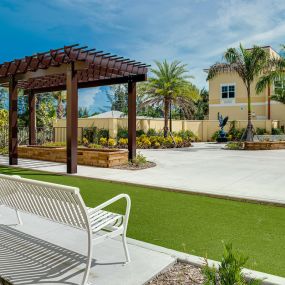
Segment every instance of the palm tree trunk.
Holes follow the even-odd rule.
[[[165,99],[164,102],[164,137],[167,137],[168,133],[168,124],[169,108],[169,100]]]
[[[172,105],[170,100],[169,107],[170,105],[169,110],[169,126],[170,124],[169,128],[171,133],[172,133],[172,108],[171,104]]]
[[[250,87],[251,86],[247,87],[248,106],[248,122],[246,132],[245,140],[248,141],[253,141],[253,129],[252,118],[251,101]]]

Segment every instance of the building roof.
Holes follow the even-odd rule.
[[[103,113],[88,117],[90,119],[98,118],[113,119],[126,118],[129,116],[124,113],[120,111],[112,110],[113,111],[108,111]],[[151,117],[141,116],[136,116],[137,119],[148,119]]]
[[[109,111],[102,113],[92,116],[88,117],[91,118],[115,118],[113,119],[117,118],[121,118],[126,116],[125,115],[124,113],[119,111],[113,110],[114,111]]]

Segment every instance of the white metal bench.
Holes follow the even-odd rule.
[[[16,211],[19,224],[23,224],[19,211],[28,212],[61,224],[68,225],[86,231],[88,235],[88,251],[86,267],[81,285],[86,284],[90,270],[92,258],[92,249],[93,245],[112,237],[121,236],[126,259],[126,263],[130,261],[129,253],[126,240],[126,234],[131,205],[130,197],[126,194],[120,194],[113,198],[94,208],[87,208],[81,196],[78,188],[21,178],[20,176],[9,176],[0,174],[0,205],[8,206]],[[123,215],[106,211],[102,209],[123,198],[126,199],[126,207],[125,214]]]

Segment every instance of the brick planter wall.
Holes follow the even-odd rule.
[[[108,168],[109,167],[126,164],[128,161],[128,150],[106,149],[99,149],[78,148],[78,165],[84,165],[95,166]],[[65,163],[66,161],[66,149],[62,147],[53,147],[31,146],[18,146],[18,154],[20,158],[24,158]]]
[[[285,141],[273,142],[268,142],[262,141],[264,142],[245,142],[244,145],[244,149],[247,150],[270,150],[285,149]]]

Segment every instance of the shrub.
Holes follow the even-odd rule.
[[[47,142],[45,143],[41,146],[50,147],[64,147],[66,146],[66,142]]]
[[[227,143],[226,147],[231,150],[238,150],[243,148],[243,144],[239,142],[231,142]]]
[[[88,127],[83,129],[83,137],[82,141],[85,139],[87,139],[88,142],[93,143],[99,143],[99,142],[102,137],[104,138],[109,138],[109,130],[105,129],[99,129],[96,127]]]
[[[145,133],[143,130],[142,130],[136,130],[136,136],[139,137],[146,134]]]
[[[100,149],[103,147],[101,145],[97,144],[89,144],[88,147],[94,149]]]
[[[87,146],[89,143],[88,139],[84,137],[83,136],[82,143],[83,145]]]
[[[148,137],[153,136],[157,136],[158,134],[155,129],[151,128],[146,132],[148,133],[146,133]]]
[[[150,139],[146,136],[144,135],[139,138],[139,142],[141,142],[141,147],[144,148],[150,148],[151,146],[152,145]]]
[[[198,140],[198,136],[196,136],[191,130],[187,130],[183,131],[184,130],[180,131],[177,134],[177,136],[181,137],[184,140],[189,140],[196,141]]]
[[[257,136],[258,135],[262,135],[266,134],[266,129],[264,128],[257,128],[256,131]]]
[[[159,142],[155,142],[153,146],[155,146],[153,147],[157,149],[161,147],[159,146],[161,146]]]
[[[111,138],[109,138],[108,141],[108,146],[110,147],[114,147],[116,144],[116,140]]]
[[[99,144],[103,146],[107,146],[108,145],[108,141],[107,138],[100,138],[99,140]]]
[[[132,164],[136,166],[140,166],[146,164],[147,162],[147,160],[145,156],[139,152],[138,153],[135,158],[131,161]]]
[[[126,138],[120,138],[118,141],[118,146],[122,148],[127,148],[128,146],[128,139]]]
[[[280,128],[272,128],[272,135],[280,135],[284,134],[283,130]]]
[[[103,129],[103,128],[101,129],[97,129],[97,131],[95,135],[96,135],[97,139],[97,141],[101,138],[103,138],[101,137],[109,139],[109,130],[107,129]]]
[[[118,129],[117,136],[118,141],[120,138],[128,138],[128,129],[126,128],[119,127]]]
[[[4,155],[8,154],[8,147],[1,147],[0,150],[0,155]]]
[[[182,137],[178,136],[175,136],[174,139],[175,143],[177,147],[182,147],[183,145],[183,141]]]
[[[244,285],[248,284],[255,285],[261,284],[261,281],[252,279],[251,281],[247,282],[245,277],[242,272],[242,269],[245,265],[248,259],[249,258],[245,257],[237,251],[233,251],[232,244],[226,244],[224,247],[224,251],[221,263],[218,268],[212,267],[209,266],[207,260],[205,266],[202,270],[203,276],[204,274],[205,280],[204,285]]]
[[[173,148],[175,145],[173,140],[170,136],[168,137],[167,137],[163,139],[163,146],[167,148]]]
[[[212,135],[211,140],[213,141],[217,141],[218,136],[219,138],[220,131],[219,130],[217,131]]]

